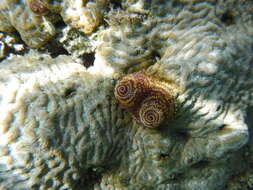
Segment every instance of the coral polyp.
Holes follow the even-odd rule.
[[[155,128],[159,126],[166,118],[172,118],[175,111],[175,103],[174,98],[170,91],[166,88],[166,84],[160,81],[156,78],[150,75],[143,71],[139,71],[139,72],[128,75],[124,77],[116,84],[114,93],[116,98],[123,108],[126,108],[130,112],[137,123],[145,127],[151,128]]]
[[[236,190],[253,190],[253,32],[253,0],[100,0],[0,0],[0,59],[0,190]]]

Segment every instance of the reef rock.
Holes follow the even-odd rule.
[[[72,55],[53,58],[47,55],[32,52],[23,56],[15,56],[0,62],[0,173],[0,187],[9,190],[42,189],[138,190],[235,190],[252,188],[252,161],[253,156],[252,141],[253,71],[252,43],[253,45],[252,1],[179,0],[169,1],[122,0],[107,13],[107,23],[94,40],[94,62],[87,68],[73,59]],[[162,118],[154,124],[146,124],[141,117],[141,109],[144,104],[145,109],[157,109]],[[133,92],[135,102],[124,99],[128,92]],[[153,103],[145,103],[152,97]],[[64,43],[68,46],[68,39],[64,39]],[[243,178],[245,185],[239,185]],[[122,83],[131,85],[120,87]],[[76,21],[71,17],[69,23]],[[147,116],[152,121],[155,117]]]
[[[81,31],[86,34],[92,33],[98,26],[101,23],[102,19],[103,10],[107,4],[107,0],[102,0],[94,2],[90,1],[76,0],[61,0],[59,1],[55,0],[51,1],[47,0],[23,0],[19,1],[15,0],[3,0],[0,5],[0,31],[7,32],[13,32],[16,30],[18,31],[23,41],[28,45],[33,48],[37,48],[45,44],[49,40],[56,34],[56,30],[54,24],[61,19],[72,27],[77,29]],[[61,18],[58,16],[61,15]]]

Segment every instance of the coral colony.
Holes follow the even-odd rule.
[[[253,0],[245,0],[98,0],[0,0],[0,157],[0,190],[155,190],[249,190],[253,188],[253,159],[252,127],[253,85],[253,23]]]

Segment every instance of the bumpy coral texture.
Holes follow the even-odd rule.
[[[60,20],[58,14],[60,14],[64,22],[74,28],[79,30],[85,34],[89,34],[93,32],[101,23],[104,10],[108,2],[107,0],[94,1],[72,0],[55,0],[51,1],[47,0],[2,0],[0,6],[0,31],[7,32],[13,32],[16,30],[18,31],[22,39],[25,43],[31,47],[36,48],[40,47],[50,40],[56,33],[54,23]]]
[[[110,79],[105,79],[92,76],[86,71],[82,65],[73,62],[69,57],[63,56],[53,60],[36,55],[28,58],[17,57],[10,61],[1,63],[1,72],[5,74],[0,77],[2,83],[0,87],[1,92],[1,116],[0,123],[1,127],[0,178],[0,187],[13,190],[30,189],[78,189],[78,186],[82,184],[90,168],[113,164],[120,156],[119,147],[123,146],[119,139],[125,139],[121,135],[125,134],[128,129],[125,125],[129,122],[123,112],[112,98],[112,93],[110,90],[114,85],[114,81]],[[117,123],[117,127],[110,127]],[[96,99],[92,98],[96,94]]]
[[[94,65],[87,69],[80,64],[73,61],[70,56],[60,56],[54,59],[44,55],[28,55],[5,60],[0,65],[0,140],[0,187],[9,190],[42,189],[52,189],[129,190],[222,190],[230,188],[238,171],[247,166],[244,161],[248,159],[245,149],[252,151],[252,137],[252,121],[246,113],[253,105],[253,68],[252,46],[253,42],[252,1],[179,0],[169,1],[122,0],[120,9],[111,10],[108,26],[99,34]],[[155,101],[150,94],[156,87],[168,96],[172,91],[177,106],[172,119],[164,117],[157,128],[142,127],[144,122],[139,118],[132,119],[135,115],[130,108],[134,106],[126,99],[117,99],[117,93],[124,94],[125,88],[120,88],[115,95],[118,84],[136,82],[136,73],[145,69],[144,79],[153,79],[152,87],[144,97],[137,111],[143,105],[145,109],[152,109],[154,104],[149,103],[150,99]],[[134,92],[142,95],[143,82],[140,88],[133,88]],[[249,180],[247,188],[251,189]]]

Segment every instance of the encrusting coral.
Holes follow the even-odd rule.
[[[0,188],[10,190],[41,189],[68,190],[154,190],[234,190],[230,184],[237,184],[238,188],[243,187],[252,189],[252,122],[251,115],[253,103],[253,58],[252,53],[253,35],[252,12],[253,2],[248,0],[237,1],[193,0],[150,1],[142,0],[122,0],[111,7],[106,18],[107,23],[94,40],[94,60],[87,68],[73,60],[74,48],[68,56],[60,55],[54,58],[46,54],[30,52],[28,55],[5,58],[0,65]],[[60,1],[50,1],[49,12],[42,16],[43,19],[50,15],[52,6],[63,16],[62,10],[71,10],[75,5]],[[10,17],[6,17],[9,7],[3,11],[4,3],[0,5],[0,18],[5,14],[1,27],[7,26]],[[106,1],[83,1],[83,5],[89,3],[106,8]],[[239,171],[246,183],[242,186],[236,180]],[[64,40],[66,46],[76,39],[70,38]],[[156,110],[157,115],[146,115],[152,110]],[[63,2],[71,8],[62,9]],[[71,17],[68,24],[77,23]]]
[[[36,48],[40,47],[50,40],[56,34],[56,30],[54,24],[60,19],[58,15],[60,14],[64,22],[86,34],[90,34],[98,27],[102,20],[102,15],[105,8],[109,0],[96,1],[96,2],[91,1],[75,0],[62,0],[58,1],[56,0],[52,1],[46,0],[23,0],[19,1],[13,0],[3,0],[0,5],[0,31],[9,33],[17,30],[21,37],[24,42],[31,47]]]
[[[8,60],[1,63],[1,71],[4,75],[0,75],[1,102],[0,135],[1,139],[0,146],[0,170],[1,188],[16,190],[27,189],[36,189],[40,188],[45,189],[81,189],[82,185],[87,186],[89,170],[100,165],[110,165],[116,162],[120,157],[122,153],[118,152],[118,147],[121,143],[112,136],[118,136],[117,138],[123,139],[124,137],[119,137],[120,132],[123,136],[128,128],[123,125],[130,122],[116,103],[111,96],[111,90],[115,84],[113,80],[91,75],[81,64],[74,63],[70,57],[65,56],[61,56],[56,59],[52,59],[45,55],[41,56],[35,54],[28,57],[15,57],[11,60]],[[118,128],[110,128],[115,123],[117,122]],[[95,93],[97,100],[92,100]],[[120,118],[117,114],[121,114]]]
[[[17,30],[19,33],[23,41],[27,44],[32,47],[38,47],[44,44],[55,35],[55,29],[53,25],[49,19],[45,15],[40,13],[46,13],[47,8],[41,7],[43,3],[39,4],[41,6],[37,8],[38,2],[43,2],[39,0],[23,0],[19,1],[13,0],[3,0],[0,5],[0,31],[9,33]],[[31,3],[31,5],[28,4]]]

